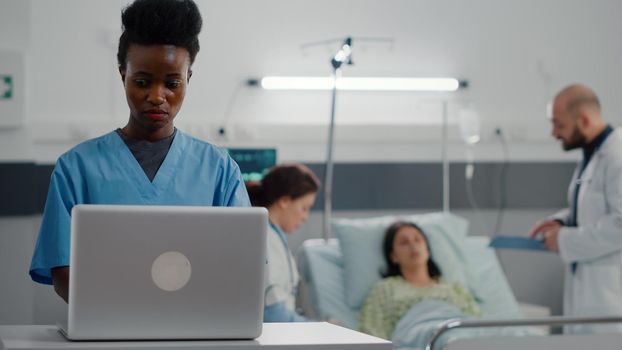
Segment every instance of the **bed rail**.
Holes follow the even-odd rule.
[[[554,326],[576,324],[592,324],[615,323],[622,323],[622,317],[591,317],[577,318],[557,316],[552,317],[525,319],[503,320],[471,320],[451,319],[442,323],[436,331],[426,346],[425,350],[433,350],[439,338],[445,333],[451,330],[459,328],[499,327],[520,326]]]

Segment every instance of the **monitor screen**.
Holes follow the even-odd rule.
[[[276,149],[272,148],[226,148],[231,157],[236,161],[240,168],[244,182],[253,181],[260,181],[271,167],[276,166]]]

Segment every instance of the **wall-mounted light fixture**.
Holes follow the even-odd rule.
[[[455,91],[468,85],[467,81],[454,78],[422,78],[392,77],[339,77],[336,81],[336,86],[337,90],[362,91],[405,91],[428,92],[448,92]],[[334,82],[333,77],[275,76],[267,76],[260,79],[249,79],[248,84],[254,86],[260,86],[265,89],[270,90],[332,90]]]
[[[453,92],[468,86],[468,81],[453,78],[365,77],[341,77],[341,68],[342,64],[352,65],[352,37],[346,37],[343,41],[340,48],[331,59],[332,73],[331,77],[298,77],[268,76],[261,79],[250,79],[246,82],[250,86],[257,86],[269,90],[332,90],[332,98],[328,137],[326,167],[323,184],[324,192],[323,225],[323,235],[326,241],[331,235],[332,190],[333,174],[333,158],[336,100],[337,90],[364,91],[444,92]],[[443,211],[449,211],[449,165],[447,155],[447,126],[448,122],[447,103],[445,100],[443,107]]]

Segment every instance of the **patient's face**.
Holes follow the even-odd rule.
[[[392,261],[401,267],[414,267],[419,265],[423,265],[427,266],[427,262],[429,258],[429,252],[425,238],[420,231],[413,227],[406,226],[398,230],[393,243],[393,250],[391,255]]]
[[[294,199],[288,197],[284,198],[282,217],[282,222],[280,223],[281,229],[287,233],[294,233],[308,218],[309,212],[315,201],[316,195],[315,193],[310,193],[301,197]]]

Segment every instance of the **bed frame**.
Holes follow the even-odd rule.
[[[460,339],[450,342],[444,346],[443,350],[500,349],[509,350],[522,349],[579,350],[581,349],[618,350],[622,347],[622,334],[564,335],[563,334],[545,336],[505,337],[495,337]],[[427,344],[425,350],[439,350],[437,343],[440,337],[455,329],[524,326],[558,326],[574,324],[599,324],[622,323],[622,317],[576,318],[555,316],[546,318],[509,320],[469,320],[451,319],[443,322]]]
[[[438,329],[430,339],[425,350],[491,350],[495,349],[512,350],[536,349],[559,350],[618,350],[622,349],[622,333],[614,334],[573,335],[567,334],[550,334],[522,336],[499,336],[468,338],[449,340],[442,346],[439,341],[440,337],[458,329],[472,328],[529,326],[552,327],[575,324],[599,324],[622,323],[622,317],[576,318],[554,316],[554,317],[507,319],[466,320],[452,319],[440,323]],[[318,239],[305,241],[298,257],[302,272],[301,277],[306,284],[319,276],[321,271],[314,271],[309,268],[309,254],[311,250],[321,248],[323,252],[327,247],[338,245],[338,241],[334,239],[326,241]],[[314,286],[307,296],[312,300],[311,311],[318,308],[318,286]],[[313,255],[328,265],[336,262],[326,260],[324,256]],[[347,308],[347,306],[333,303],[326,304],[334,308]],[[322,272],[320,277],[327,278]]]

